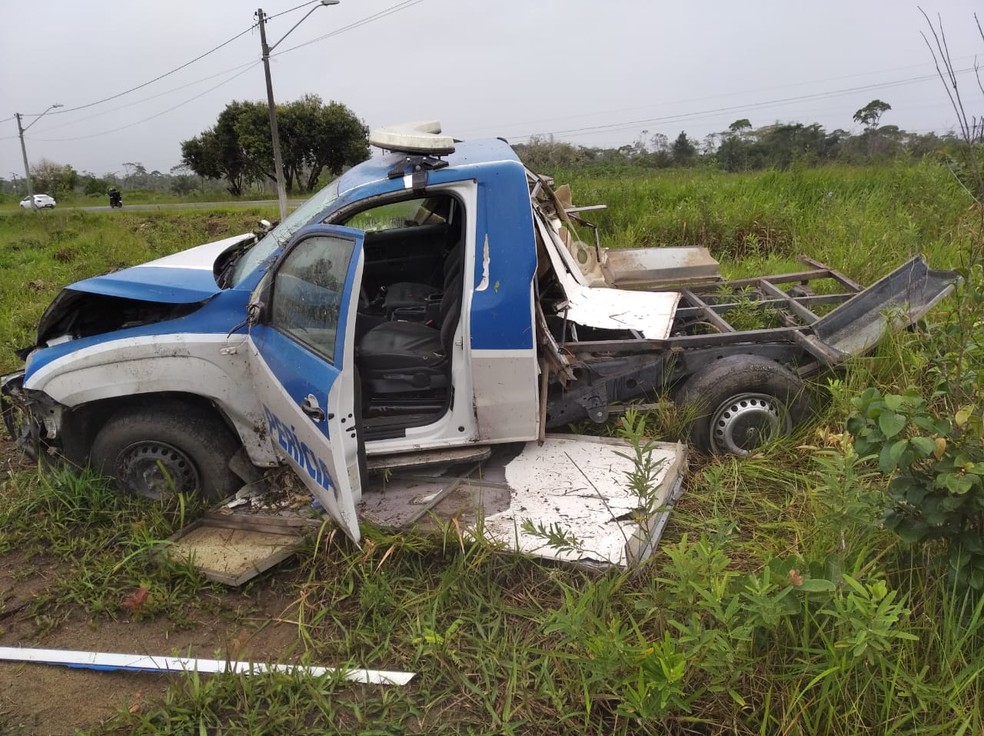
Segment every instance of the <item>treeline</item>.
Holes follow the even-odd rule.
[[[877,99],[855,112],[853,120],[862,126],[862,133],[853,133],[840,129],[829,131],[819,124],[775,123],[755,128],[747,117],[735,121],[724,131],[696,140],[682,130],[672,142],[665,134],[643,130],[635,142],[615,148],[585,147],[547,137],[533,137],[528,143],[513,145],[524,162],[533,170],[547,172],[588,167],[617,168],[626,166],[654,168],[709,166],[732,172],[840,162],[864,166],[900,157],[919,158],[949,150],[959,142],[953,134],[911,133],[892,125],[881,125],[881,118],[892,106]],[[34,190],[58,196],[64,194],[103,195],[111,188],[213,198],[224,191],[233,196],[274,191],[273,159],[267,107],[264,103],[233,101],[219,115],[214,125],[193,138],[180,143],[182,162],[166,172],[148,170],[139,162],[123,162],[122,170],[99,176],[45,160],[31,167]],[[307,95],[296,101],[277,105],[284,170],[288,190],[312,192],[327,178],[369,157],[368,129],[350,109],[338,102],[323,103],[317,95]],[[24,179],[16,177],[7,181],[0,177],[0,194],[21,195],[27,192]]]
[[[220,113],[214,125],[193,138],[180,142],[181,162],[167,172],[148,170],[139,162],[123,162],[122,170],[99,175],[89,172],[79,172],[71,165],[43,160],[31,166],[33,190],[57,196],[72,194],[91,196],[105,195],[112,186],[125,191],[166,192],[183,197],[196,193],[210,197],[226,192],[236,198],[251,193],[268,194],[276,190],[269,112],[266,103],[251,101],[232,101]],[[283,167],[287,191],[313,192],[325,177],[333,177],[344,169],[369,157],[368,130],[360,119],[345,105],[335,102],[324,103],[318,95],[306,95],[299,100],[277,105],[277,113]],[[10,180],[0,179],[0,194],[21,195],[26,193],[26,180],[15,175]]]
[[[168,193],[183,197],[196,193],[211,196],[225,191],[223,184],[197,175],[181,164],[173,167],[167,172],[149,170],[140,162],[126,162],[121,170],[100,175],[87,171],[77,171],[71,164],[59,164],[45,159],[31,166],[32,185],[35,192],[44,192],[56,197],[71,194],[87,196],[105,196],[109,189],[114,187],[123,191],[140,191],[158,193]],[[0,178],[0,195],[23,196],[26,192],[26,183],[23,177],[14,175],[9,179]]]
[[[653,168],[712,166],[731,172],[767,169],[785,169],[795,164],[812,166],[835,162],[863,165],[873,164],[903,156],[918,158],[944,150],[958,142],[953,135],[924,134],[907,132],[894,125],[880,125],[881,117],[892,108],[886,103],[877,99],[855,112],[853,119],[864,127],[858,135],[838,128],[829,132],[820,124],[776,123],[755,128],[747,117],[734,121],[726,131],[713,133],[700,140],[692,139],[684,130],[672,141],[665,135],[644,130],[634,143],[615,148],[600,148],[580,146],[546,137],[533,137],[528,143],[513,145],[521,159],[532,169],[546,171],[594,166],[618,167],[628,165]]]

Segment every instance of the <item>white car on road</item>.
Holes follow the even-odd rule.
[[[56,200],[52,197],[46,194],[33,194],[33,206],[31,196],[26,197],[20,201],[20,207],[27,209],[36,208],[54,208],[56,205]]]

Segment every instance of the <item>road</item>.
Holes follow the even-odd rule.
[[[152,204],[135,204],[131,205],[124,203],[123,211],[152,211],[176,209],[204,209],[224,207],[249,207],[253,206],[268,207],[277,207],[277,200],[254,200],[248,201],[198,202]],[[109,212],[113,210],[108,206],[92,206],[90,207],[58,207],[62,210],[92,212]],[[289,200],[288,204],[290,208],[295,208],[306,200]]]

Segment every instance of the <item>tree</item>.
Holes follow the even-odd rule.
[[[307,191],[312,191],[325,169],[336,175],[345,168],[368,158],[367,127],[344,105],[335,101],[325,105],[317,95],[307,95],[300,100],[278,106],[278,126],[280,130],[282,157],[286,189],[291,190],[296,182]],[[267,106],[260,102],[233,101],[221,112],[215,126],[192,139],[182,142],[182,162],[198,175],[213,179],[224,178],[231,193],[238,195],[248,183],[264,179],[275,181],[272,146]]]
[[[180,196],[186,196],[195,191],[198,187],[198,183],[195,176],[187,174],[180,174],[171,176],[170,188],[172,192]]]
[[[256,178],[255,162],[251,161],[242,147],[236,125],[239,118],[245,114],[243,107],[262,103],[245,103],[233,101],[220,113],[215,125],[194,138],[181,142],[182,162],[198,175],[209,179],[225,179],[227,183],[227,190],[235,196],[242,195],[243,186]]]
[[[814,165],[835,158],[840,146],[840,139],[834,135],[828,135],[822,126],[816,123],[806,126],[800,123],[790,124],[778,124],[760,129],[756,133],[757,140],[755,147],[760,164],[781,169],[787,168],[794,162]]]
[[[649,145],[652,151],[659,153],[665,153],[669,152],[670,146],[668,138],[665,134],[657,133],[651,136]]]
[[[60,165],[43,158],[39,163],[31,167],[31,173],[35,191],[48,193],[54,196],[58,193],[69,192],[73,191],[79,179],[77,171],[70,165]]]
[[[687,137],[686,132],[682,130],[671,146],[671,152],[674,165],[681,166],[690,166],[694,161],[697,154],[697,149],[693,142]]]
[[[368,129],[346,105],[333,101],[325,105],[318,95],[307,95],[299,100],[284,106],[281,125],[285,154],[284,158],[285,170],[289,165],[293,171],[293,177],[309,192],[313,191],[321,175],[327,170],[330,175],[338,175],[345,167],[353,165],[369,158]]]
[[[516,144],[514,148],[517,154],[526,166],[537,172],[548,172],[563,168],[572,168],[580,164],[583,157],[583,149],[570,143],[555,140],[553,135],[545,136],[533,135],[526,144]]]
[[[719,133],[712,132],[705,136],[701,144],[700,152],[705,155],[712,155],[718,148],[721,141],[721,137]]]
[[[884,113],[892,109],[890,105],[878,99],[874,99],[865,106],[856,111],[853,116],[853,120],[863,125],[868,132],[877,129],[880,119]]]
[[[752,144],[743,140],[738,135],[728,135],[721,143],[716,152],[716,159],[720,168],[730,172],[742,171],[750,168],[750,156]]]
[[[754,144],[749,118],[743,118],[735,121],[731,124],[726,132],[720,134],[721,138],[720,144],[715,152],[715,156],[719,166],[726,171],[735,172],[750,169]]]
[[[746,118],[735,120],[729,127],[730,134],[736,135],[742,139],[748,131],[750,131],[752,126],[750,120]]]
[[[84,172],[80,178],[79,183],[81,185],[83,194],[88,196],[101,195],[105,194],[109,189],[111,185],[107,182],[105,178],[101,178],[90,172]]]

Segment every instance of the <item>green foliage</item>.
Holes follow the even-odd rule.
[[[563,141],[557,141],[551,136],[532,136],[527,143],[513,145],[514,149],[528,167],[537,172],[544,172],[553,171],[559,168],[570,168],[579,165],[585,156],[577,146]]]
[[[882,394],[877,388],[870,388],[853,402],[856,410],[847,422],[847,429],[855,439],[855,448],[860,456],[876,459],[881,473],[890,477],[886,492],[892,504],[885,516],[885,525],[907,543],[920,544],[942,539],[948,544],[950,568],[960,585],[984,591],[984,421],[977,407],[970,405],[960,408],[953,417],[942,416],[917,395]]]
[[[780,326],[779,313],[775,308],[768,305],[761,304],[758,295],[753,287],[747,287],[734,292],[719,290],[717,298],[733,305],[722,315],[738,331],[761,329]],[[757,249],[759,245],[757,237],[752,233],[746,241],[746,245],[753,249]]]
[[[60,165],[42,158],[40,162],[31,167],[33,188],[35,192],[44,192],[56,198],[65,193],[72,192],[78,181],[78,172],[70,165]]]
[[[56,209],[38,217],[34,212],[18,211],[0,215],[0,373],[15,370],[22,362],[13,351],[33,343],[37,323],[43,311],[62,287],[75,281],[157,258],[206,242],[252,230],[260,217],[272,217],[275,210],[261,207],[236,208],[225,213],[219,210],[95,213]]]
[[[86,195],[105,195],[112,185],[106,180],[90,176],[83,177],[82,193]]]
[[[228,104],[220,114],[214,127],[205,131],[198,136],[181,143],[182,163],[200,176],[213,179],[226,179],[228,191],[236,197],[242,193],[245,184],[259,177],[260,173],[255,164],[249,160],[239,143],[236,127],[237,118],[251,114],[255,118],[257,114],[256,107],[259,103],[243,103],[235,101]]]
[[[306,95],[299,100],[278,106],[277,113],[285,181],[288,192],[296,181],[305,191],[312,192],[324,170],[337,175],[346,166],[353,165],[368,158],[367,127],[344,105],[335,101],[325,105],[317,95]],[[200,176],[227,180],[230,193],[239,196],[247,183],[265,178],[274,180],[273,152],[268,106],[260,102],[233,101],[220,113],[215,126],[196,137],[182,142],[182,162]]]
[[[890,105],[876,98],[855,112],[853,116],[853,120],[861,124],[869,131],[877,128],[879,122],[883,114],[892,109]]]
[[[199,509],[188,505],[187,499],[176,497],[168,504],[158,505],[122,495],[91,474],[60,470],[23,482],[16,493],[8,488],[0,497],[0,553],[18,549],[26,558],[43,555],[60,561],[72,570],[35,599],[33,609],[38,625],[45,629],[76,606],[89,613],[113,618],[125,615],[135,619],[164,614],[179,622],[185,620],[188,610],[205,584],[200,574],[188,564],[169,561],[162,553],[168,536],[192,519]],[[127,598],[142,589],[137,605],[127,605]]]
[[[938,158],[953,150],[957,139],[952,133],[944,135],[910,132],[891,125],[879,126],[880,117],[892,107],[879,100],[874,100],[854,114],[854,120],[863,124],[865,129],[861,134],[854,135],[842,129],[827,131],[821,124],[797,122],[769,124],[756,129],[747,118],[735,120],[725,132],[708,135],[700,152],[694,141],[682,130],[671,144],[663,133],[651,134],[645,129],[635,144],[606,149],[578,146],[548,137],[534,136],[527,143],[514,146],[525,164],[542,173],[552,173],[560,169],[652,169],[714,166],[728,172],[770,169],[786,170],[791,167],[813,167],[837,163],[868,165],[902,159]],[[951,158],[966,170],[965,158],[958,148]],[[979,188],[981,177],[977,170],[974,188]]]
[[[653,452],[656,443],[647,433],[647,417],[631,407],[619,420],[616,435],[628,443],[631,452],[618,454],[632,461],[632,469],[626,472],[625,483],[636,501],[634,516],[637,523],[644,525],[662,508],[656,482],[663,469],[662,461],[653,460]]]
[[[426,536],[364,528],[361,549],[327,528],[292,567],[280,567],[252,585],[246,595],[294,598],[279,619],[293,621],[296,637],[270,656],[319,664],[416,671],[408,688],[381,688],[300,676],[179,676],[162,695],[90,728],[92,733],[540,733],[927,734],[980,733],[984,727],[980,673],[984,671],[984,598],[957,589],[935,563],[944,541],[909,547],[880,525],[888,476],[856,453],[851,436],[839,436],[855,396],[870,384],[899,397],[916,385],[933,416],[955,424],[958,406],[978,404],[975,320],[968,314],[959,327],[941,319],[956,307],[949,300],[931,313],[925,330],[901,336],[876,355],[856,361],[827,386],[833,400],[821,411],[814,433],[778,445],[760,458],[691,459],[686,485],[652,561],[637,570],[602,574],[507,555],[481,539],[468,542],[451,526]],[[863,169],[843,166],[731,175],[712,170],[573,174],[576,203],[611,205],[599,218],[604,245],[707,244],[734,276],[796,268],[795,255],[803,251],[866,283],[921,249],[935,268],[957,266],[976,233],[970,199],[945,168],[927,161]],[[181,509],[117,498],[90,476],[63,483],[52,493],[31,473],[0,480],[0,541],[9,556],[23,554],[25,570],[48,553],[58,561],[47,595],[33,609],[42,630],[81,607],[93,619],[132,616],[119,602],[134,587],[148,587],[150,604],[136,616],[184,622],[212,598],[197,575],[179,566],[157,568],[160,543],[180,522]],[[62,284],[246,230],[267,210],[224,212],[0,213],[0,365],[4,371],[20,365],[11,348],[29,343],[38,315]],[[615,431],[634,441],[629,454],[644,461],[646,443],[679,429],[679,418],[663,408],[659,416],[632,415]],[[642,461],[629,481],[645,489],[650,471]],[[943,408],[959,388],[965,398],[948,413]],[[896,437],[924,432],[908,424]]]
[[[696,160],[697,154],[697,149],[693,142],[686,135],[685,131],[681,131],[677,137],[671,145],[671,154],[674,165],[679,166],[689,166]]]
[[[570,183],[577,205],[605,203],[609,209],[592,214],[600,229],[601,242],[611,248],[685,244],[706,246],[724,265],[724,272],[733,277],[802,269],[796,258],[801,252],[833,266],[865,284],[883,276],[889,265],[897,265],[921,251],[936,268],[960,266],[959,254],[972,238],[967,196],[946,169],[928,162],[869,168],[839,166],[760,172],[740,175],[709,171],[670,171],[655,177],[643,172],[624,170],[608,177],[585,171],[553,172],[557,181]]]

